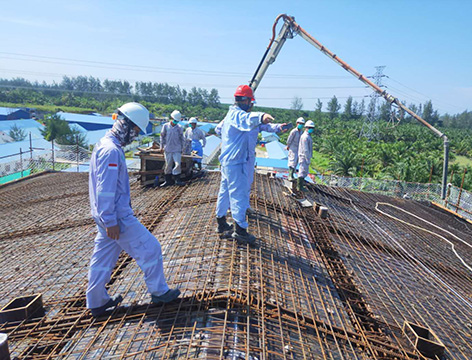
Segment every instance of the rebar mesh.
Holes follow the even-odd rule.
[[[471,330],[471,274],[442,239],[416,228],[428,225],[422,220],[408,215],[405,211],[437,224],[465,241],[465,244],[443,231],[442,235],[453,242],[466,263],[472,263],[471,239],[472,231],[465,222],[427,204],[325,186],[310,186],[309,197],[329,208],[329,218],[321,221],[312,209],[303,209],[286,191],[281,180],[256,175],[251,202],[256,214],[249,218],[250,229],[258,238],[255,248],[217,237],[214,213],[219,184],[219,173],[209,173],[181,188],[142,188],[136,182],[131,185],[133,207],[140,220],[160,241],[163,249],[164,267],[169,284],[180,288],[183,294],[178,301],[164,306],[152,305],[139,267],[126,253],[121,254],[109,284],[109,294],[123,294],[123,305],[105,318],[93,319],[84,305],[88,263],[92,250],[95,231],[89,215],[86,174],[51,173],[0,188],[2,210],[0,240],[0,306],[16,296],[41,292],[47,310],[44,318],[0,325],[0,332],[8,332],[11,356],[23,359],[420,359],[419,354],[401,329],[404,321],[416,322],[433,330],[445,344],[448,359],[472,359]],[[380,209],[395,218],[381,214]]]

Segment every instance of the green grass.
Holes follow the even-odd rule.
[[[454,162],[452,163],[456,163],[458,164],[462,167],[472,167],[472,159],[469,158],[465,156],[457,155],[456,154]]]
[[[320,153],[316,151],[313,151],[313,155],[310,166],[315,169],[320,173],[324,173],[328,169],[330,161],[329,157]]]

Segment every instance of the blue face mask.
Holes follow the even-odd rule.
[[[303,129],[303,124],[298,124],[297,127],[300,131],[301,130]]]
[[[311,134],[315,131],[314,130],[313,128],[309,128],[308,131],[309,134]]]
[[[248,111],[252,105],[251,103],[247,104],[239,104],[239,107],[244,111],[248,112]]]

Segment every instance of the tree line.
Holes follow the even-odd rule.
[[[65,102],[72,102],[74,95],[80,97],[86,97],[91,99],[102,100],[105,98],[127,98],[131,97],[138,101],[145,100],[149,102],[158,102],[162,104],[171,104],[180,105],[186,103],[193,106],[212,107],[217,107],[220,103],[220,98],[217,89],[210,90],[194,87],[189,90],[183,89],[178,86],[173,86],[166,83],[146,82],[136,82],[133,86],[127,81],[105,79],[103,82],[99,79],[91,76],[80,76],[74,77],[64,76],[60,83],[32,82],[24,78],[4,79],[0,79],[0,101],[11,102],[12,99],[17,99],[22,90],[33,90],[49,96],[58,97],[63,97]]]
[[[289,109],[254,107],[254,111],[264,111],[273,115],[277,122],[294,122],[298,116],[315,121],[314,149],[315,155],[311,167],[322,173],[330,173],[345,176],[360,176],[381,179],[390,179],[417,182],[440,182],[442,171],[442,140],[433,135],[427,128],[419,124],[407,114],[403,116],[380,99],[377,109],[372,109],[372,103],[366,99],[358,102],[351,97],[342,105],[334,95],[325,105],[318,99],[313,110],[302,110],[303,106],[300,98],[295,102],[296,108]],[[0,102],[7,102],[21,106],[28,104],[52,106],[52,110],[46,115],[44,122],[51,121],[51,129],[57,120],[50,117],[64,106],[73,106],[84,112],[91,111],[110,113],[127,101],[141,101],[155,116],[167,116],[176,108],[186,116],[195,116],[201,119],[220,120],[225,116],[229,105],[216,102],[211,105],[193,105],[178,94],[180,88],[150,83],[129,86],[124,83],[112,85],[107,82],[100,83],[104,91],[116,91],[115,96],[108,93],[100,94],[98,82],[89,82],[89,89],[81,85],[81,81],[68,83],[71,78],[65,78],[63,85],[75,91],[56,91],[48,85],[44,85],[44,90],[38,92],[34,83],[28,88],[22,80],[15,79],[8,82],[8,87],[3,86],[0,80]],[[408,104],[409,108],[437,127],[448,136],[451,146],[451,158],[449,176],[452,183],[459,186],[465,169],[469,169],[466,174],[464,188],[472,190],[472,165],[468,158],[472,157],[472,112],[467,111],[456,115],[439,115],[430,100],[423,104]],[[372,110],[378,118],[378,133],[375,141],[371,141],[361,136],[364,120]],[[136,94],[167,93],[165,101],[156,100]],[[71,132],[64,141],[69,142],[77,141],[77,134]],[[282,134],[281,139],[285,141],[287,134]]]

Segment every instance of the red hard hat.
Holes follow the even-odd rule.
[[[253,101],[255,101],[253,93],[253,90],[247,85],[240,85],[236,90],[235,94],[233,95],[236,97],[245,97],[249,98]]]

